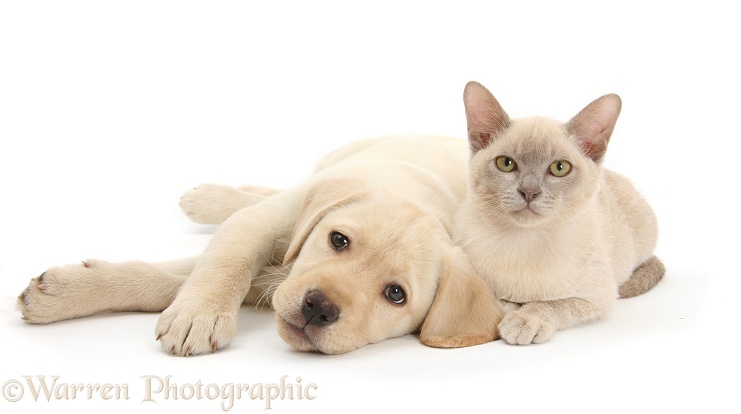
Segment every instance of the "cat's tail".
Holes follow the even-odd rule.
[[[662,278],[665,272],[664,264],[655,256],[652,257],[637,267],[629,279],[624,284],[619,287],[619,298],[628,298],[636,296],[646,292],[655,286]]]

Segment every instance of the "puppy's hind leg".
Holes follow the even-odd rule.
[[[652,257],[637,267],[629,279],[624,284],[619,287],[619,298],[628,298],[636,296],[646,292],[655,286],[662,278],[665,272],[664,264],[655,256]]]
[[[251,194],[260,196],[267,197],[274,195],[282,191],[282,190],[259,186],[249,185],[239,186],[238,189],[244,192]]]
[[[157,312],[162,311],[172,303],[178,290],[195,266],[196,257],[176,261],[157,263],[132,262],[112,263],[96,260],[88,260],[76,265],[69,265],[51,268],[38,277],[31,280],[29,285],[18,298],[17,306],[26,322],[34,324],[42,324],[107,312],[124,311],[136,311]]]
[[[188,217],[196,223],[207,224],[220,224],[237,211],[257,204],[272,195],[277,194],[280,190],[256,186],[243,186],[238,188],[215,184],[203,184],[184,193],[180,200],[180,207]]]

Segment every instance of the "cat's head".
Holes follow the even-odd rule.
[[[606,95],[592,102],[568,122],[564,123],[541,117],[511,120],[491,93],[479,83],[470,82],[466,85],[464,96],[470,146],[472,151],[471,168],[471,184],[473,195],[489,217],[523,227],[530,227],[549,221],[564,222],[577,215],[596,197],[601,175],[600,164],[621,109],[621,100],[616,94]]]

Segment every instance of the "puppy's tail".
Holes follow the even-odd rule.
[[[662,262],[655,256],[652,257],[637,267],[629,279],[624,284],[619,287],[619,298],[628,298],[636,296],[646,292],[655,286],[662,278],[665,273],[665,268]]]

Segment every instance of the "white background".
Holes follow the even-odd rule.
[[[509,412],[728,412],[738,408],[738,237],[739,79],[737,14],[723,2],[465,2],[312,2],[68,1],[60,2],[2,2],[0,8],[0,383],[33,375],[60,375],[60,383],[129,384],[130,400],[72,400],[33,402],[28,389],[20,403],[0,402],[2,412],[101,412],[220,412],[219,400],[142,402],[145,375],[173,376],[173,383],[272,383],[287,375],[290,382],[317,383],[316,400],[274,401],[273,412],[351,412],[362,411]],[[114,314],[35,327],[22,323],[14,301],[29,280],[51,266],[90,258],[162,260],[199,253],[214,229],[189,223],[176,207],[180,193],[202,182],[288,187],[305,178],[321,155],[352,140],[378,135],[421,133],[466,136],[461,90],[472,78],[488,86],[512,117],[543,115],[565,120],[601,94],[616,92],[623,98],[623,111],[607,154],[606,166],[629,176],[657,211],[661,232],[657,253],[667,266],[667,277],[650,293],[622,302],[600,322],[560,332],[549,342],[524,348],[497,343],[457,350],[427,349],[411,334],[336,357],[294,352],[276,334],[272,314],[243,308],[237,338],[228,348],[213,355],[186,359],[166,356],[153,339],[157,314]],[[264,402],[242,398],[231,412],[262,412]]]

